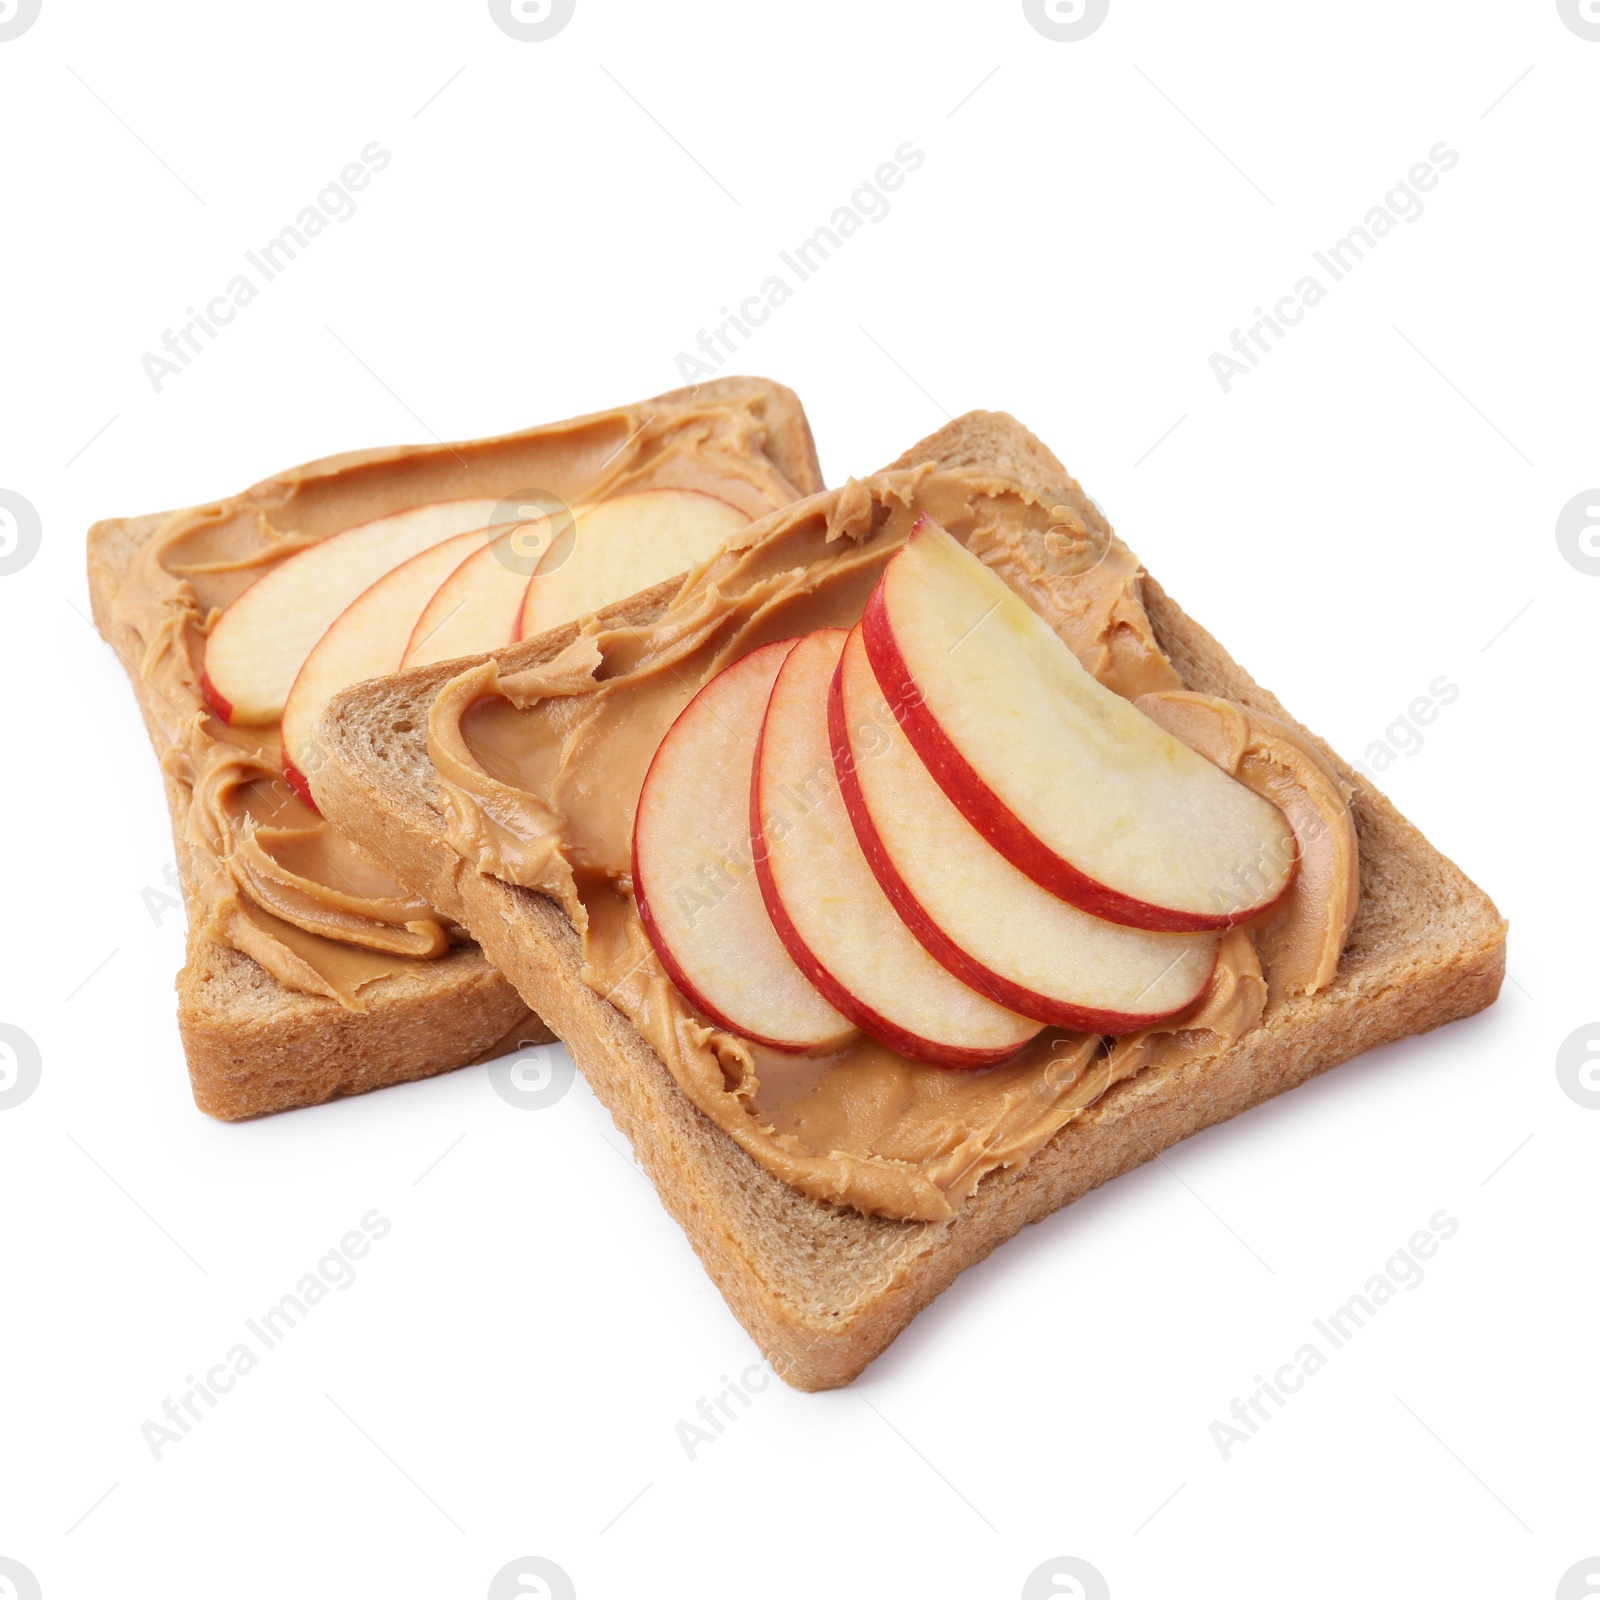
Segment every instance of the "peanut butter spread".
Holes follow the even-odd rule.
[[[1099,678],[1125,695],[1171,695],[1182,683],[1158,646],[1141,602],[1139,565],[1088,506],[1051,506],[1004,477],[920,468],[890,472],[798,503],[738,537],[690,577],[666,612],[639,626],[588,626],[553,660],[502,676],[492,660],[462,673],[443,688],[430,714],[429,744],[450,839],[470,867],[551,896],[565,908],[581,938],[584,982],[628,1016],[697,1107],[774,1174],[812,1197],[902,1219],[950,1220],[988,1171],[1024,1162],[1118,1081],[1175,1052],[1201,1061],[1226,1049],[1261,1018],[1274,961],[1305,982],[1313,926],[1336,961],[1350,909],[1328,873],[1309,874],[1289,917],[1294,932],[1275,941],[1244,927],[1223,937],[1211,986],[1185,1015],[1117,1042],[1048,1027],[1006,1064],[970,1073],[915,1064],[862,1035],[827,1056],[785,1055],[714,1027],[675,990],[651,948],[633,897],[629,854],[634,811],[649,761],[674,717],[719,669],[765,642],[856,623],[885,564],[924,511],[1014,585]],[[1287,730],[1220,702],[1246,719],[1251,760],[1227,746],[1232,771],[1299,818],[1340,809],[1338,792]],[[751,870],[748,841],[728,840],[721,871]],[[714,905],[718,882],[711,872],[692,891]],[[1337,915],[1321,902],[1337,888]]]
[[[190,881],[194,933],[249,954],[285,986],[362,1010],[361,990],[411,963],[436,958],[467,936],[371,863],[296,796],[284,779],[279,725],[227,726],[212,714],[200,690],[206,635],[218,616],[253,580],[300,549],[347,528],[410,507],[443,500],[522,497],[535,488],[575,505],[647,488],[679,487],[711,492],[757,519],[819,486],[791,483],[773,460],[759,395],[694,401],[668,397],[510,436],[454,446],[404,447],[335,457],[287,472],[228,500],[173,514],[138,554],[115,601],[115,620],[132,632],[165,771],[178,792],[177,822]]]
[[[1279,719],[1225,700],[1183,691],[1140,694],[1135,705],[1180,740],[1283,810],[1294,833],[1299,859],[1295,882],[1270,921],[1255,930],[1256,942],[1268,971],[1270,998],[1311,994],[1331,981],[1355,916],[1360,890],[1357,838],[1349,807],[1350,792],[1319,753]]]

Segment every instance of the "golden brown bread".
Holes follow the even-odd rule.
[[[1151,1068],[1115,1088],[1023,1167],[991,1174],[950,1224],[895,1222],[809,1200],[768,1173],[695,1109],[628,1020],[583,984],[577,934],[552,901],[468,870],[445,839],[424,733],[429,705],[456,666],[375,681],[336,698],[320,725],[332,757],[314,782],[319,804],[403,882],[469,927],[522,994],[563,1038],[737,1316],[789,1382],[807,1390],[846,1384],[955,1276],[1024,1226],[1174,1144],[1367,1049],[1472,1013],[1496,998],[1504,966],[1504,926],[1490,900],[1319,740],[1311,740],[1351,786],[1361,851],[1362,897],[1354,929],[1332,986],[1312,997],[1279,999],[1232,1050],[1197,1067],[1182,1061]],[[973,412],[913,448],[895,466],[924,462],[995,469],[1060,502],[1081,506],[1081,492],[1048,450],[1008,416]],[[1152,581],[1146,580],[1146,601],[1159,640],[1191,689],[1222,695],[1299,725]],[[575,625],[499,653],[508,670],[551,657],[575,636]],[[601,613],[639,623],[660,612],[676,586],[665,585]]]
[[[460,945],[435,962],[416,962],[364,989],[359,1014],[329,998],[288,989],[250,957],[205,936],[206,908],[196,903],[200,875],[192,870],[181,816],[189,800],[180,782],[163,762],[163,775],[189,926],[185,964],[177,979],[179,1023],[197,1106],[213,1116],[233,1121],[434,1075],[553,1036],[475,945]],[[133,561],[172,513],[98,522],[88,537],[88,578],[94,622],[123,662],[157,756],[166,754],[174,711],[139,669],[140,639],[116,614],[116,598]],[[771,457],[792,483],[820,489],[822,481],[808,422],[793,392],[762,379],[732,378],[699,387],[699,397],[750,396],[762,409]],[[673,391],[649,405],[687,401],[695,391]],[[372,453],[354,452],[324,464],[354,464]]]

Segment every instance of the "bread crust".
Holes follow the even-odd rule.
[[[1361,1052],[1473,1013],[1494,1001],[1504,972],[1505,925],[1490,900],[1369,785],[1304,729],[1149,578],[1144,593],[1155,634],[1190,689],[1226,697],[1278,717],[1305,735],[1350,787],[1361,852],[1362,896],[1356,922],[1333,982],[1315,996],[1279,999],[1234,1047],[1203,1062],[1167,1059],[1115,1087],[1022,1167],[990,1173],[954,1222],[896,1222],[809,1200],[769,1173],[695,1109],[629,1021],[584,984],[578,935],[553,901],[470,870],[445,838],[424,732],[432,699],[459,667],[429,668],[349,690],[329,704],[321,726],[331,757],[315,781],[318,803],[403,882],[470,929],[528,1002],[562,1037],[730,1306],[787,1382],[810,1391],[848,1384],[955,1277],[1017,1231],[1198,1131],[1250,1108]],[[971,413],[912,448],[894,466],[924,462],[998,470],[1068,506],[1087,504],[1078,486],[1042,444],[1004,414]],[[498,653],[508,671],[550,658],[576,636],[576,625]],[[601,613],[620,622],[647,622],[665,607],[675,586],[664,585]]]

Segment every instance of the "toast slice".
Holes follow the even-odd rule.
[[[962,1270],[1030,1223],[1210,1124],[1229,1118],[1367,1049],[1476,1012],[1496,998],[1503,974],[1505,926],[1490,900],[1320,741],[1306,735],[1350,787],[1361,856],[1361,900],[1334,982],[1313,996],[1272,1000],[1260,1023],[1223,1054],[1202,1063],[1160,1062],[1115,1086],[1022,1166],[989,1173],[953,1222],[898,1222],[809,1199],[768,1172],[694,1106],[627,1018],[582,982],[579,936],[554,901],[469,869],[445,838],[425,736],[429,708],[454,667],[373,681],[333,700],[321,724],[331,757],[314,782],[320,805],[383,859],[400,880],[461,920],[568,1046],[735,1313],[789,1384],[810,1391],[849,1383]],[[1004,414],[971,413],[911,449],[893,466],[975,467],[1017,480],[1050,503],[1085,508],[1083,493],[1043,444]],[[1227,697],[1300,726],[1148,577],[1144,597],[1158,641],[1191,690]],[[506,671],[551,658],[576,637],[575,625],[498,653]],[[609,621],[647,623],[671,600],[672,586],[661,586],[600,614]]]
[[[208,935],[211,875],[197,868],[185,819],[195,797],[170,756],[198,707],[165,694],[142,668],[147,641],[119,610],[118,598],[142,551],[179,512],[101,521],[88,534],[88,581],[94,622],[128,673],[149,736],[161,762],[188,922],[185,964],[178,976],[178,1018],[196,1104],[210,1115],[234,1121],[442,1073],[553,1036],[475,943],[457,943],[436,960],[411,960],[361,990],[361,1010],[350,1009],[335,998],[291,989],[249,955]],[[671,415],[699,400],[738,404],[752,417],[770,465],[803,494],[823,487],[809,426],[796,395],[763,379],[733,378],[657,397],[632,408],[641,417]],[[454,455],[453,446],[356,452],[313,463],[248,491],[248,497],[271,505],[292,483],[395,463],[408,472],[428,468],[430,455]]]

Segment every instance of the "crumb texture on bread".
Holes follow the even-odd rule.
[[[629,1022],[583,983],[578,935],[553,901],[467,869],[445,839],[425,737],[429,706],[454,669],[427,669],[349,691],[331,705],[322,725],[331,753],[316,790],[326,811],[382,853],[395,876],[469,927],[531,1005],[565,1040],[734,1312],[788,1382],[806,1390],[848,1384],[954,1277],[1023,1227],[1211,1124],[1229,1118],[1363,1051],[1473,1013],[1494,1001],[1504,969],[1504,924],[1488,898],[1315,736],[1305,736],[1350,787],[1361,856],[1361,908],[1332,984],[1316,995],[1280,998],[1231,1050],[1201,1063],[1170,1056],[1114,1088],[1023,1166],[992,1172],[957,1217],[949,1223],[895,1222],[808,1199],[767,1172],[693,1107]],[[1014,478],[1091,524],[1104,520],[1044,445],[1004,414],[972,412],[907,452],[895,465],[973,466]],[[1300,726],[1150,579],[1143,593],[1157,637],[1189,689],[1232,699]],[[568,628],[500,654],[508,671],[555,655],[577,632]],[[668,585],[603,613],[641,622],[660,612],[672,593]]]

